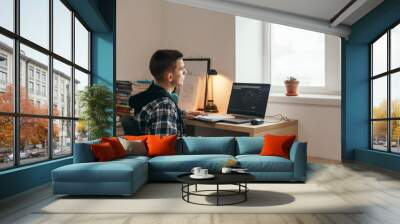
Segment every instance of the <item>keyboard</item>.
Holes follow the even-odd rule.
[[[193,119],[202,121],[211,122],[217,122],[228,119],[232,119],[234,117],[230,115],[218,114],[210,114],[208,115],[198,115],[193,118]]]

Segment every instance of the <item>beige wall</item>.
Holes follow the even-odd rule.
[[[214,78],[214,95],[215,101],[221,112],[226,112],[227,105],[227,101],[230,91],[226,91],[226,88],[230,88],[235,72],[235,20],[234,16],[209,11],[166,2],[158,0],[117,0],[117,79],[126,80],[151,79],[148,67],[149,60],[154,51],[161,48],[166,49],[178,49],[187,57],[197,57],[211,58],[211,66],[219,71],[222,75]]]
[[[221,112],[226,112],[227,108],[227,100],[231,91],[225,91],[231,87],[231,83],[234,78],[235,70],[235,20],[234,16],[209,11],[181,5],[172,3],[164,2],[165,33],[165,37],[163,45],[166,48],[179,49],[184,53],[186,57],[196,58],[201,57],[207,57],[211,58],[211,67],[216,69],[221,75],[214,77],[214,99]]]
[[[162,38],[164,26],[163,22],[163,6],[159,0],[117,0],[117,32],[116,39],[117,51],[116,62],[117,66],[116,70],[117,76],[117,80],[128,80],[149,79],[151,76],[148,67],[149,60],[153,52],[158,49],[162,48]]]

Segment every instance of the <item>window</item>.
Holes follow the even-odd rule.
[[[46,86],[43,86],[42,84],[42,96],[46,97]]]
[[[39,96],[40,94],[40,84],[36,84],[36,95]]]
[[[400,38],[400,25],[398,25],[388,30],[370,45],[371,59],[371,72],[370,77],[371,112],[370,120],[371,128],[371,147],[373,150],[377,150],[395,153],[400,153],[400,89],[397,87],[400,86],[400,47],[399,42]]]
[[[53,5],[54,9],[53,13],[54,31],[53,29],[54,41],[54,52],[69,60],[72,60],[71,55],[72,41],[72,25],[71,21],[72,17],[72,12],[59,0],[53,0]]]
[[[340,75],[341,67],[341,47],[340,38],[325,34],[301,29],[282,25],[267,23],[262,21],[240,17],[236,17],[236,76],[235,81],[252,83],[257,82],[272,83],[271,92],[280,93],[285,92],[284,81],[290,76],[297,78],[300,82],[300,93],[321,94],[332,94],[339,95],[341,87]]]
[[[5,72],[1,71],[0,72],[0,84],[2,85],[6,85],[7,83],[7,74]]]
[[[49,13],[45,13],[49,11],[49,0],[34,0],[36,1],[28,0],[20,0],[20,31],[22,36],[43,47],[47,49],[49,48]]]
[[[35,76],[37,81],[40,81],[40,70],[37,69],[36,72],[36,76]],[[39,54],[40,54],[40,53],[39,52]]]
[[[29,94],[33,94],[34,92],[34,86],[33,82],[29,81],[28,84],[28,90]]]
[[[62,157],[72,155],[75,136],[79,136],[79,140],[87,139],[86,125],[75,126],[79,123],[79,113],[74,113],[74,106],[79,98],[78,93],[81,89],[69,88],[74,85],[78,87],[90,85],[90,33],[85,24],[80,21],[65,1],[59,0],[0,0],[0,26],[5,29],[0,29],[0,83],[6,83],[7,88],[0,88],[0,170],[9,169]],[[14,88],[14,76],[18,77],[19,83],[19,88]],[[15,66],[18,65],[18,74],[13,73]],[[19,90],[19,94],[14,94],[15,89]],[[19,21],[15,26],[17,26],[14,31],[14,22]],[[16,63],[14,58],[20,58]],[[15,128],[20,131],[14,133]],[[57,106],[57,101],[62,103]],[[15,106],[19,111],[14,111]],[[15,100],[14,95],[19,96]]]
[[[32,66],[29,66],[29,71],[28,72],[30,81],[31,80],[35,79],[34,78],[34,71],[32,70],[34,70]]]
[[[274,24],[270,24],[271,36],[270,56],[271,60],[271,84],[275,86],[284,86],[284,82],[287,77],[292,76],[296,77],[300,81],[302,86],[311,87],[322,87],[326,85],[325,74],[325,34],[314,32],[286,26]]]
[[[0,112],[11,113],[14,111],[14,86],[13,79],[14,81],[13,67],[11,64],[13,56],[14,46],[13,40],[5,36],[0,33]],[[1,140],[0,142],[0,151],[2,147]],[[1,14],[3,9],[0,8],[0,12]],[[1,168],[1,159],[0,161],[0,170]],[[0,21],[2,17],[0,14]],[[0,6],[3,4],[0,2]],[[0,138],[1,139],[1,134]],[[9,145],[11,144],[6,144]]]
[[[1,0],[0,3],[0,26],[11,31],[15,30],[14,29],[13,19],[14,15],[14,9],[13,11],[14,5],[14,0]]]
[[[86,69],[89,69],[89,33],[87,30],[79,20],[75,18],[75,60],[76,64],[77,64]]]
[[[7,56],[5,55],[0,55],[0,67],[5,68],[7,67]]]

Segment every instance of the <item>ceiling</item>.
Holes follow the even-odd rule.
[[[166,0],[169,1],[221,12],[234,15],[257,19],[269,22],[292,26],[340,36],[347,37],[350,33],[350,26],[378,5],[384,0]],[[353,3],[341,15],[336,21],[331,20],[343,9],[350,3]]]
[[[338,12],[352,0],[224,0],[222,1],[233,2],[253,6],[266,9],[271,9],[283,12],[320,19],[328,21]]]
[[[337,13],[349,3],[352,1],[350,0],[221,0],[223,1],[241,4],[242,5],[247,5],[259,8],[275,10],[292,14],[309,17],[322,20],[328,21],[334,17]],[[361,17],[367,13],[383,1],[384,0],[365,0],[361,7],[355,12],[358,12],[344,20],[341,24],[347,25],[351,25],[355,22]]]

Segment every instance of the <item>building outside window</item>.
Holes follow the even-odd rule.
[[[0,83],[5,83],[13,88],[0,90],[0,121],[2,128],[0,135],[0,170],[8,169],[61,157],[72,155],[73,147],[75,141],[87,139],[85,126],[78,125],[79,114],[74,114],[72,108],[67,106],[79,102],[78,90],[73,92],[71,88],[65,88],[65,85],[89,85],[89,82],[82,84],[82,77],[89,79],[91,74],[90,67],[90,43],[89,39],[90,33],[86,26],[75,16],[75,12],[65,5],[65,1],[57,0],[50,0],[53,4],[49,4],[49,0],[36,0],[34,1],[19,1],[19,13],[14,14],[14,10],[6,12],[13,16],[16,21],[20,21],[16,30],[20,31],[19,35],[6,27],[1,27],[10,30],[6,32],[0,29]],[[20,96],[17,100],[13,98],[15,86],[13,69],[17,63],[13,61],[14,53],[18,55],[20,68],[18,73]],[[7,7],[1,8],[5,10],[13,9],[13,1],[6,1],[3,5],[12,4]],[[62,94],[63,105],[57,107],[57,99]],[[53,57],[54,53],[63,58],[62,63]],[[51,78],[53,82],[53,89],[47,94]],[[21,109],[18,113],[14,112],[14,103]],[[79,72],[79,79],[73,80],[73,74]],[[61,79],[64,83],[63,89],[58,83]],[[18,133],[14,134],[14,125],[17,125]],[[54,105],[50,105],[50,97],[53,97]],[[32,137],[31,132],[40,133]],[[78,48],[86,45],[86,50]],[[49,27],[52,23],[52,36]],[[54,44],[51,50],[50,41]],[[72,55],[75,55],[75,60],[72,60]],[[14,49],[20,49],[17,53]],[[72,43],[76,43],[74,48]],[[18,44],[18,48],[13,45]],[[51,75],[49,71],[54,71]],[[50,106],[54,110],[49,110]]]

